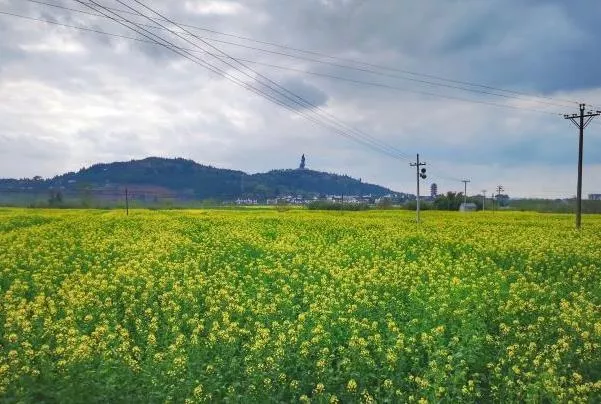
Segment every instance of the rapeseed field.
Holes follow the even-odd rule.
[[[585,216],[583,232],[574,232],[572,216],[506,212],[469,214],[425,212],[423,225],[417,228],[411,212],[215,211],[133,211],[126,217],[122,211],[45,211],[0,209],[0,401],[11,402],[380,402],[601,402],[601,216]]]

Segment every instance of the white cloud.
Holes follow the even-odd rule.
[[[70,54],[78,54],[85,53],[86,49],[82,44],[67,37],[51,34],[41,39],[39,38],[29,43],[22,44],[18,47],[27,52],[48,52]]]
[[[231,1],[211,0],[187,0],[185,4],[186,9],[191,12],[203,15],[232,15],[237,14],[244,10],[244,6],[239,3]]]

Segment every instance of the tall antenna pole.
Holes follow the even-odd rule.
[[[421,166],[425,166],[428,164],[425,162],[420,162],[419,157],[419,152],[415,163],[410,163],[410,167],[416,167],[417,192],[416,209],[416,220],[418,224],[420,221],[420,178],[424,179],[427,177],[425,168],[420,169]]]
[[[601,111],[590,111],[585,114],[586,104],[579,104],[579,114],[564,115],[564,118],[570,120],[579,130],[579,146],[578,167],[577,190],[576,213],[576,228],[581,229],[582,194],[582,176],[583,154],[583,145],[584,129],[587,127],[594,117],[601,115]]]
[[[472,181],[468,180],[462,180],[462,181],[464,184],[464,209],[465,209],[467,201],[467,184]]]

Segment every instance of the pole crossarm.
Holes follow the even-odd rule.
[[[598,114],[594,114],[596,115],[591,115],[587,116],[587,118],[584,124],[584,128],[586,128],[590,123],[594,117],[600,115]]]
[[[578,122],[575,120],[579,118],[578,117],[574,118],[575,117],[567,117],[566,115],[565,119],[567,119],[571,121],[577,128],[580,128],[580,126]]]

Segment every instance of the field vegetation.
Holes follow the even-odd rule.
[[[601,402],[601,216],[585,216],[583,232],[574,232],[572,216],[510,212],[462,214],[455,212],[423,212],[423,225],[416,226],[411,211],[327,212],[301,210],[191,211],[131,211],[128,217],[121,211],[101,211],[1,209],[0,214],[0,402],[273,402],[277,401],[348,402]]]

